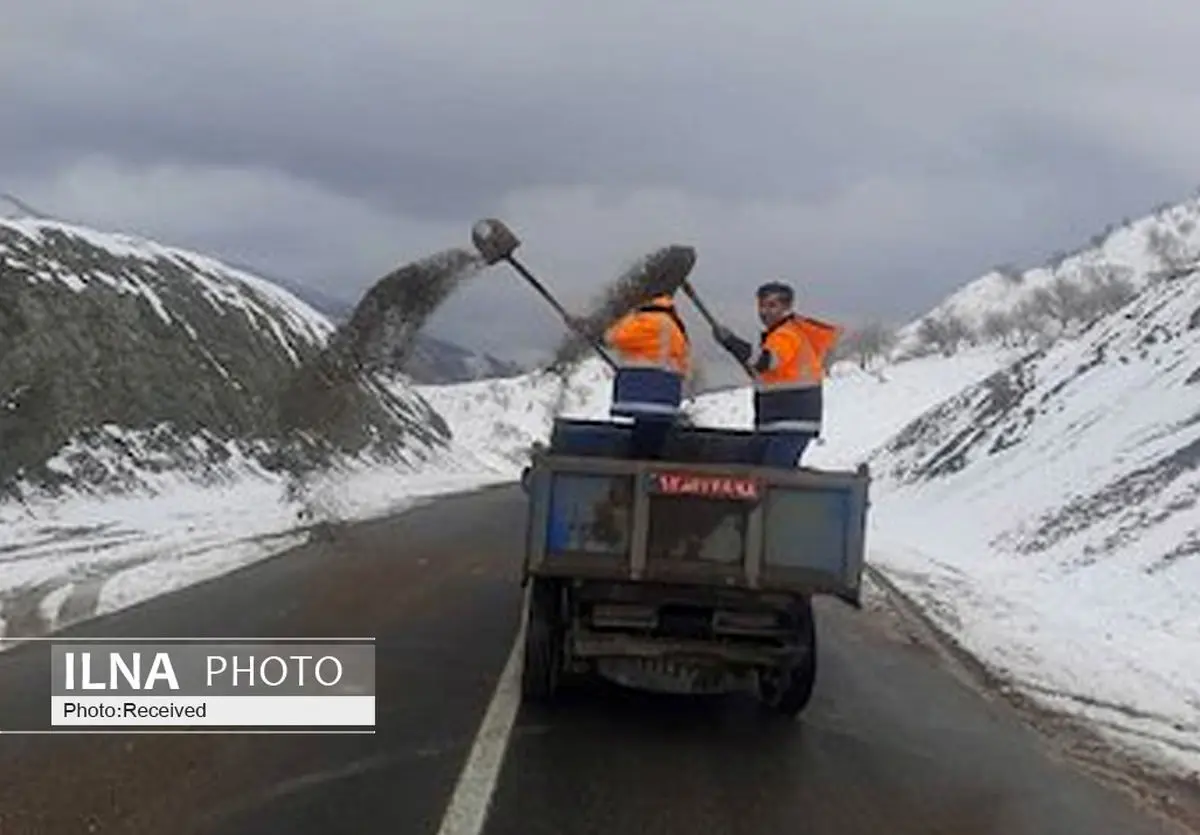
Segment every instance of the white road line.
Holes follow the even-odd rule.
[[[520,686],[520,675],[525,633],[525,615],[526,607],[522,605],[520,625],[508,659],[499,679],[438,831],[438,835],[480,835],[483,830],[514,722],[521,701]]]

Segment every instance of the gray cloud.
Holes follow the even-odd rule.
[[[1189,64],[1200,8],[1188,0],[1012,3],[988,0],[899,4],[847,0],[815,9],[784,2],[697,2],[674,8],[630,0],[566,6],[541,0],[418,3],[208,0],[188,7],[137,0],[82,4],[60,0],[18,0],[7,5],[0,37],[0,186],[56,214],[99,226],[132,230],[255,265],[350,297],[399,261],[466,240],[471,221],[485,214],[503,215],[527,240],[524,256],[574,305],[581,305],[633,257],[677,241],[699,247],[696,282],[738,328],[753,328],[749,291],[767,277],[792,278],[813,308],[828,316],[905,318],[918,314],[950,290],[1000,261],[1030,262],[1076,244],[1106,223],[1191,191],[1200,163],[1200,118],[1190,106],[1200,81]],[[551,342],[560,328],[545,304],[498,267],[465,290],[434,323],[443,334],[485,347],[525,351]]]

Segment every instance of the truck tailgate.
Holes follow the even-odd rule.
[[[548,456],[537,461],[530,478],[529,567],[533,574],[719,585],[755,589],[834,595],[857,600],[864,558],[869,476],[864,468],[852,473],[773,469],[735,465],[681,465],[580,457]]]

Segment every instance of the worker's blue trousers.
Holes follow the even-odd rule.
[[[662,369],[634,367],[620,369],[614,377],[610,413],[614,417],[633,418],[630,455],[634,460],[658,459],[677,419],[682,395],[682,376]]]

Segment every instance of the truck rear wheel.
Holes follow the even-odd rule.
[[[552,701],[558,690],[563,664],[564,640],[560,598],[557,584],[543,579],[535,578],[531,581],[527,615],[522,676],[522,693],[524,698],[531,701],[548,702]]]
[[[776,712],[788,717],[795,717],[805,709],[811,700],[814,690],[817,671],[817,650],[815,618],[810,601],[806,600],[797,610],[797,637],[802,656],[798,663],[789,667],[760,671],[758,687],[760,701]]]

